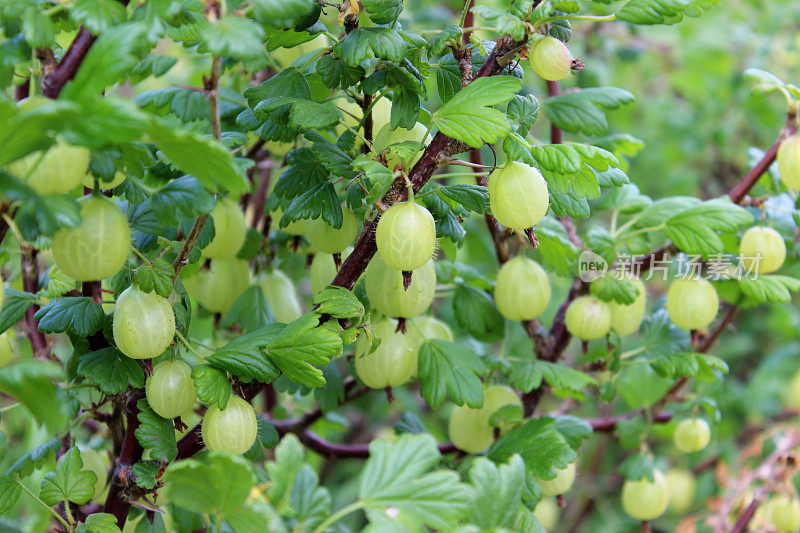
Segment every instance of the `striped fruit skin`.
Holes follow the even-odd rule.
[[[221,198],[217,203],[211,214],[214,223],[215,235],[209,244],[201,251],[204,258],[221,259],[234,258],[243,245],[246,234],[246,224],[243,211],[239,207],[237,203],[229,198]]]
[[[124,214],[114,202],[102,196],[90,195],[79,200],[82,221],[78,227],[60,229],[53,238],[52,249],[56,264],[68,276],[78,282],[100,280],[111,276],[121,269],[127,260],[130,247],[130,231]]]
[[[494,426],[490,425],[491,416],[501,408],[507,405],[522,405],[521,399],[513,389],[500,385],[491,385],[484,390],[484,403],[482,407],[475,409],[466,405],[456,406],[453,410],[448,423],[448,432],[451,440],[456,447],[468,453],[474,454],[484,451],[494,440]],[[500,426],[500,433],[504,434],[512,428]]]
[[[667,308],[671,321],[684,330],[698,330],[707,327],[716,316],[719,308],[719,300],[716,291],[711,283],[704,279],[676,279],[669,288],[667,295]]]
[[[551,289],[547,275],[543,268],[536,262],[524,256],[520,255],[510,260],[503,265],[498,272],[494,294],[495,303],[501,314],[508,319],[516,321],[531,320],[539,316],[546,309],[551,297]]]
[[[154,292],[146,293],[132,285],[123,291],[117,299],[114,309],[113,324],[114,339],[118,349],[127,356],[134,359],[151,359],[163,353],[170,345],[175,334],[175,317],[171,306],[167,300]]]
[[[743,235],[740,242],[739,254],[745,268],[749,271],[759,274],[766,274],[774,272],[783,265],[786,255],[786,246],[782,236],[772,228],[760,226],[749,228]]]
[[[369,264],[365,273],[365,288],[372,307],[379,312],[387,316],[409,318],[416,316],[428,309],[433,301],[436,283],[436,276],[434,264],[432,260],[414,271],[408,290],[404,290],[402,272],[388,267],[379,254],[375,254]]]
[[[303,314],[301,305],[296,292],[293,282],[286,274],[279,270],[274,270],[264,275],[258,283],[262,290],[265,297],[276,320],[281,323],[288,323],[298,318]]]
[[[653,481],[648,480],[647,477],[634,481],[626,480],[623,486],[621,499],[624,511],[633,518],[640,521],[647,521],[655,519],[662,514],[667,508],[669,497],[666,479],[663,473],[659,470],[653,470]]]
[[[360,379],[370,388],[379,389],[387,387],[395,387],[406,383],[417,371],[418,358],[411,339],[406,335],[395,331],[396,327],[396,321],[385,318],[371,325],[375,335],[381,339],[381,343],[372,354],[367,353],[371,344],[364,334],[359,336],[356,345],[355,369]]]
[[[379,219],[376,230],[376,242],[378,251],[386,264],[392,268],[403,271],[412,271],[424,265],[433,255],[436,245],[436,231],[434,219],[430,212],[424,207],[412,201],[397,203],[388,209]]]
[[[516,230],[524,230],[537,224],[545,215],[549,207],[549,195],[546,182],[540,172],[535,167],[514,161],[510,161],[496,170],[489,176],[488,187],[491,211],[497,220],[505,227]]]
[[[565,324],[570,334],[579,339],[585,341],[595,340],[604,336],[608,333],[611,327],[611,312],[608,304],[593,296],[588,295],[579,297],[569,304],[565,314]]]
[[[199,271],[186,277],[183,281],[188,293],[204,308],[215,313],[224,313],[228,311],[236,300],[248,287],[250,283],[250,272],[246,261],[238,259],[218,259],[210,261],[209,269]]]
[[[778,149],[777,156],[778,167],[781,180],[787,187],[796,190],[800,190],[800,134],[795,134],[790,136],[782,142]]]
[[[529,60],[532,68],[542,78],[549,81],[557,81],[565,78],[570,73],[571,67],[571,58],[569,50],[563,42],[551,36],[547,36],[534,43],[529,55]]]
[[[41,151],[35,152],[8,165],[8,170],[24,181],[39,194],[65,194],[83,183],[89,168],[90,151],[86,148],[67,144],[62,141],[58,141],[46,151],[43,158]],[[25,179],[29,171],[31,175]]]
[[[250,404],[236,395],[232,395],[225,409],[221,410],[216,406],[210,407],[204,416],[201,428],[201,434],[206,447],[212,451],[226,451],[238,454],[244,454],[254,444],[257,434],[257,422],[255,412]]]
[[[192,408],[196,402],[196,391],[191,374],[191,368],[182,361],[173,360],[159,363],[154,369],[146,384],[146,397],[151,408],[161,417],[171,419],[182,415]]]
[[[631,335],[638,330],[645,313],[646,307],[646,289],[644,283],[638,279],[631,279],[630,281],[635,284],[639,291],[633,303],[627,305],[611,301],[607,303],[611,311],[611,320],[612,328],[621,336]]]
[[[320,252],[331,254],[340,253],[353,243],[358,232],[358,228],[359,224],[353,212],[347,209],[343,209],[343,217],[342,226],[338,229],[331,226],[321,218],[309,220],[306,226],[306,236],[311,244]]]

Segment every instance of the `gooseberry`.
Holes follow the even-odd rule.
[[[547,184],[542,175],[536,168],[510,159],[501,167],[492,172],[489,177],[488,186],[491,211],[500,224],[508,228],[516,230],[524,230],[537,224],[545,215],[549,207],[549,196]]]
[[[90,151],[84,147],[70,145],[59,139],[56,143],[45,152],[37,151],[9,164],[8,169],[19,178],[25,181],[39,194],[67,194],[82,183],[88,171],[90,155]]]
[[[378,222],[376,230],[376,242],[378,251],[386,264],[394,269],[404,271],[412,271],[420,267],[430,260],[435,250],[436,244],[436,229],[433,217],[427,209],[410,199],[406,202],[398,202],[383,213]]]
[[[246,261],[238,259],[211,259],[209,269],[201,269],[197,272],[187,276],[184,280],[184,284],[190,296],[196,299],[199,304],[208,310],[215,313],[224,313],[228,311],[237,299],[249,287],[249,268]]]
[[[220,198],[211,214],[214,224],[215,234],[212,240],[202,251],[203,257],[219,259],[234,258],[244,243],[247,229],[244,215],[238,204],[229,198]]]
[[[537,480],[542,490],[543,495],[548,496],[555,496],[563,494],[571,487],[574,482],[576,474],[576,465],[574,462],[569,464],[566,468],[557,470],[556,477],[550,480],[545,480],[537,478]]]
[[[790,497],[785,495],[775,496],[771,511],[771,520],[775,528],[782,533],[790,533],[797,532],[800,527],[800,502],[797,497]]]
[[[665,476],[668,492],[669,507],[678,515],[683,515],[691,506],[693,502],[696,489],[696,482],[693,474],[689,470],[673,468],[667,471]]]
[[[484,390],[484,402],[482,407],[475,409],[466,405],[454,407],[448,423],[448,431],[451,440],[456,447],[468,453],[474,454],[483,451],[494,441],[495,429],[502,435],[512,428],[504,423],[497,428],[490,424],[491,416],[501,408],[507,405],[522,406],[521,400],[515,391],[508,387],[500,385],[491,385]]]
[[[529,59],[531,66],[536,73],[542,78],[549,81],[557,81],[563,79],[570,73],[572,60],[569,50],[563,42],[556,38],[549,36],[545,36],[534,43],[529,53]]]
[[[177,417],[191,409],[196,403],[196,391],[193,379],[191,375],[191,369],[184,361],[173,360],[162,362],[154,367],[152,375],[147,379],[146,388],[146,397],[151,408],[160,416],[167,419],[171,419]]]
[[[744,267],[755,274],[766,274],[774,272],[783,265],[786,255],[786,245],[780,233],[770,227],[752,227],[745,232],[740,240],[739,255]]]
[[[337,229],[330,225],[321,218],[308,221],[306,229],[308,240],[318,251],[331,254],[340,253],[346,249],[354,240],[358,232],[359,223],[352,211],[343,208],[343,219],[341,227]]]
[[[668,504],[668,490],[665,475],[659,470],[654,470],[652,482],[646,477],[639,480],[626,480],[623,485],[622,494],[622,505],[625,512],[634,519],[641,521],[650,521],[663,514]]]
[[[405,335],[396,331],[396,321],[384,318],[372,324],[374,335],[382,340],[373,353],[368,353],[371,343],[364,335],[360,335],[356,343],[355,352],[355,368],[359,377],[368,387],[376,389],[399,386],[407,382],[417,372],[417,352],[412,345],[411,340]]]
[[[284,227],[280,227],[279,223],[283,214],[283,210],[279,208],[272,212],[272,222],[276,228],[283,232],[293,236],[302,236],[306,233],[308,225],[308,220],[302,219],[290,222]]]
[[[710,428],[707,422],[700,418],[691,418],[683,420],[677,425],[673,434],[673,440],[677,448],[684,453],[690,453],[702,450],[707,446],[710,440]]]
[[[785,139],[780,145],[777,152],[777,156],[778,168],[781,180],[788,188],[796,190],[800,189],[800,134],[794,134]]]
[[[392,317],[410,318],[420,314],[430,307],[434,297],[436,282],[436,276],[434,264],[432,260],[414,271],[411,282],[407,290],[403,286],[403,275],[401,271],[389,268],[378,253],[374,255],[365,272],[365,288],[372,307],[382,314]]]
[[[126,180],[126,176],[123,172],[117,171],[114,175],[112,181],[103,181],[102,179],[98,179],[98,184],[100,189],[113,189],[121,184]],[[90,189],[94,189],[95,185],[95,178],[90,174],[86,174],[83,179],[83,185]]]
[[[625,336],[630,335],[638,330],[645,313],[646,307],[646,289],[644,283],[638,279],[629,279],[636,286],[638,293],[634,301],[630,304],[624,304],[613,301],[607,302],[611,312],[611,327],[621,336]]]
[[[591,295],[585,295],[577,298],[571,302],[567,308],[565,316],[565,325],[570,334],[579,339],[586,341],[597,339],[603,337],[609,332],[611,325],[611,311],[608,304]]]
[[[171,306],[167,300],[154,292],[145,293],[132,284],[119,295],[114,308],[113,325],[114,339],[118,349],[127,356],[134,359],[148,359],[156,357],[165,351],[171,343],[175,334],[175,317]]]
[[[546,272],[538,263],[520,254],[502,265],[498,273],[494,293],[494,299],[499,312],[508,319],[517,321],[530,320],[538,317],[546,309],[551,297],[551,288]]]
[[[232,395],[224,409],[220,410],[218,406],[210,407],[204,416],[201,428],[201,434],[206,447],[212,451],[226,451],[240,455],[250,449],[255,442],[258,429],[256,415],[252,407],[248,402],[236,395]]]
[[[298,318],[303,314],[301,305],[296,292],[293,282],[286,274],[279,270],[274,270],[263,275],[258,283],[275,318],[278,322],[287,324]]]
[[[716,316],[719,306],[719,301],[716,291],[711,283],[704,279],[676,279],[669,288],[667,296],[667,310],[672,322],[684,330],[698,330],[707,327]]]
[[[537,519],[545,531],[549,531],[557,526],[560,512],[558,505],[554,497],[543,497],[536,505],[533,511],[533,514]]]
[[[114,202],[104,197],[92,194],[79,200],[82,221],[78,226],[59,229],[52,241],[52,250],[56,264],[68,276],[77,281],[92,281],[110,277],[123,267],[127,259],[130,247],[130,231],[124,214]]]
[[[110,461],[106,454],[102,455],[95,450],[90,448],[81,448],[79,453],[83,464],[82,470],[87,470],[95,473],[96,479],[93,490],[93,500],[99,500],[103,493],[108,481],[108,468],[110,465]]]

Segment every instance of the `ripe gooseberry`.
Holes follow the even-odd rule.
[[[800,527],[800,502],[795,494],[794,498],[786,495],[781,495],[773,498],[774,502],[771,508],[771,519],[772,523],[777,530],[782,533],[790,533],[797,532]]]
[[[274,270],[263,275],[258,283],[262,290],[266,300],[275,318],[278,322],[287,324],[298,318],[303,314],[301,305],[296,292],[293,282],[286,274],[279,270]]]
[[[84,147],[70,145],[59,139],[56,143],[45,152],[38,151],[30,154],[12,163],[8,167],[11,172],[24,181],[39,194],[66,194],[83,182],[89,167],[90,151]]]
[[[625,336],[630,335],[638,330],[644,316],[646,308],[646,289],[644,283],[638,279],[629,279],[636,286],[638,293],[634,300],[631,304],[624,304],[613,301],[607,302],[611,312],[611,327],[621,336]]]
[[[386,264],[391,268],[402,271],[412,271],[420,267],[430,260],[435,250],[436,244],[436,229],[433,217],[427,209],[410,199],[409,201],[396,203],[383,213],[378,222],[376,230],[376,242],[378,251]]]
[[[684,453],[690,453],[702,450],[707,446],[710,440],[710,428],[707,422],[700,418],[691,418],[683,420],[677,425],[673,434],[673,440],[677,448]]]
[[[451,440],[456,447],[468,453],[474,454],[483,451],[494,441],[495,427],[490,424],[491,417],[502,407],[507,405],[522,406],[521,400],[515,391],[508,387],[500,385],[491,385],[484,390],[484,402],[482,407],[475,409],[466,405],[454,407],[448,423],[448,432]],[[497,428],[501,436],[512,428],[506,424],[502,424]]]
[[[376,336],[382,340],[373,353],[368,353],[371,343],[364,335],[360,335],[356,343],[355,352],[355,369],[360,379],[370,388],[379,389],[398,386],[407,382],[417,372],[417,352],[412,345],[411,340],[405,335],[396,331],[396,321],[384,318],[373,324],[372,328]]]
[[[75,227],[59,229],[52,241],[52,250],[56,264],[69,277],[77,281],[92,281],[110,277],[123,267],[127,259],[130,247],[130,231],[124,214],[114,202],[104,197],[95,194],[79,199],[81,223]]]
[[[147,379],[146,388],[146,397],[151,408],[160,416],[167,419],[175,418],[190,410],[196,403],[196,391],[190,368],[185,362],[176,360],[162,362],[154,367],[152,375]]]
[[[95,450],[90,448],[81,448],[79,454],[83,464],[82,470],[87,470],[92,472],[96,475],[96,480],[93,489],[93,495],[92,499],[96,501],[100,499],[106,486],[108,479],[108,469],[110,465],[110,461],[107,455],[102,455]]]
[[[244,243],[247,229],[244,215],[238,204],[229,198],[220,198],[210,215],[214,222],[215,234],[212,240],[202,251],[203,257],[219,259],[234,258]]]
[[[537,478],[537,480],[542,490],[542,494],[546,496],[557,496],[565,493],[571,487],[574,482],[576,474],[576,465],[574,462],[569,464],[566,468],[557,470],[556,477],[550,480],[545,480]]]
[[[400,127],[392,129],[391,124],[387,123],[380,129],[375,137],[373,145],[376,151],[381,153],[388,148],[393,145],[411,141],[424,145],[428,141],[427,132],[427,128],[422,124],[417,121],[410,130]],[[387,166],[391,171],[397,167],[411,168],[418,161],[422,154],[422,150],[418,150],[412,154],[390,153],[385,154],[387,162]]]
[[[764,227],[751,227],[743,235],[740,242],[739,253],[741,261],[746,269],[757,274],[766,274],[774,272],[782,266],[786,257],[786,246],[782,236],[774,228]]]
[[[494,299],[499,312],[508,319],[517,321],[530,320],[538,317],[546,309],[551,297],[551,288],[546,272],[538,263],[520,254],[502,265],[498,273],[494,293]]]
[[[167,300],[154,292],[146,293],[131,285],[120,294],[114,307],[113,326],[114,339],[118,349],[132,359],[150,359],[156,357],[165,351],[171,343],[175,334],[175,319],[172,307]]]
[[[436,282],[435,263],[431,260],[421,267],[415,270],[410,284],[407,290],[403,288],[403,275],[401,271],[390,268],[377,253],[369,263],[365,273],[365,288],[372,307],[382,314],[392,317],[410,318],[420,314],[430,307],[434,297]]]
[[[544,530],[549,531],[557,526],[560,510],[554,497],[543,497],[536,505],[533,511],[533,514],[537,519]]]
[[[529,53],[529,59],[531,66],[536,73],[542,78],[549,81],[558,81],[570,74],[572,61],[569,50],[563,42],[556,38],[549,36],[545,36],[534,43]]]
[[[493,171],[489,177],[488,186],[491,210],[496,219],[505,227],[516,230],[524,230],[537,224],[545,215],[549,207],[549,196],[547,184],[539,170],[531,166],[510,160],[501,167]]]
[[[236,395],[232,395],[224,409],[220,410],[218,406],[210,407],[204,416],[201,428],[201,434],[206,447],[212,451],[226,451],[240,455],[250,449],[255,442],[258,429],[256,415],[252,407],[248,402]]]
[[[337,274],[338,270],[332,254],[318,253],[313,257],[309,271],[309,276],[312,294],[316,294],[329,285]],[[348,247],[341,255],[341,260],[345,261],[353,249]]]
[[[787,187],[794,190],[800,189],[800,134],[794,134],[785,139],[781,144],[777,152],[777,159],[780,178]]]
[[[652,482],[645,477],[639,480],[626,480],[623,485],[622,494],[622,505],[625,512],[634,519],[641,521],[650,521],[663,514],[668,504],[668,490],[665,475],[659,470],[654,470]]]
[[[210,261],[209,269],[201,269],[195,273],[188,275],[184,280],[184,284],[190,296],[206,309],[215,313],[224,313],[228,311],[237,299],[249,287],[249,268],[246,261],[238,259],[217,259]]]
[[[719,301],[716,291],[711,283],[704,279],[676,279],[668,290],[666,307],[672,322],[684,330],[697,330],[702,329],[709,325],[716,315],[719,307]]]
[[[340,253],[346,249],[354,240],[358,232],[359,223],[352,211],[348,209],[342,209],[343,219],[341,227],[337,229],[330,225],[321,218],[308,221],[306,228],[307,237],[309,241],[318,251],[331,254]]]
[[[693,502],[696,489],[696,482],[694,476],[689,470],[675,468],[667,471],[665,477],[667,483],[669,506],[677,515],[683,515],[689,510]]]
[[[570,334],[583,341],[589,341],[603,337],[609,332],[611,325],[611,312],[608,304],[591,295],[585,295],[577,298],[570,303],[565,314],[565,325]]]

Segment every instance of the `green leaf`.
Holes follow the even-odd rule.
[[[389,24],[396,20],[400,15],[403,9],[403,0],[363,0],[364,8],[374,24]]]
[[[369,27],[367,28],[357,28],[349,33],[345,38],[333,47],[333,55],[341,59],[348,65],[355,67],[366,59],[377,58],[388,60],[397,63],[401,63],[406,51],[406,43],[399,33],[395,29],[384,27]]]
[[[575,273],[577,264],[579,250],[569,239],[563,226],[552,217],[546,217],[537,224],[535,232],[539,242],[539,246],[535,252],[535,256],[547,270],[552,271],[561,276],[568,276]]]
[[[464,88],[433,114],[432,121],[443,133],[478,149],[485,143],[492,143],[510,133],[511,127],[505,115],[491,106],[510,100],[521,87],[521,80],[511,76],[479,77]]]
[[[311,466],[306,464],[301,467],[294,480],[291,495],[291,503],[295,513],[295,518],[298,522],[299,527],[304,527],[310,529],[316,526],[331,514],[332,497],[326,488],[319,486],[318,476]]]
[[[331,105],[293,96],[284,95],[265,98],[254,107],[254,111],[257,117],[268,117],[270,113],[286,106],[289,110],[288,126],[295,128],[326,128],[337,124],[341,118],[337,109]]]
[[[140,461],[133,465],[131,472],[134,476],[137,486],[147,489],[153,489],[156,484],[156,480],[161,468],[157,461],[149,460],[143,460],[145,461]]]
[[[479,340],[486,342],[495,341],[502,337],[505,324],[504,318],[498,312],[491,297],[485,291],[469,285],[459,284],[456,288],[453,300],[456,322],[472,336]]]
[[[94,383],[99,389],[107,394],[120,394],[130,387],[137,388],[143,387],[145,378],[143,370],[136,360],[129,358],[113,347],[107,347],[80,356],[77,369],[78,373]]]
[[[591,145],[572,143],[534,146],[531,150],[531,156],[547,181],[552,193],[571,194],[578,198],[597,198],[600,194],[597,172],[602,172],[619,166],[619,162],[613,154],[603,149]]]
[[[125,18],[125,6],[117,0],[77,0],[73,5],[69,13],[72,20],[79,25],[83,25],[88,31],[94,35],[99,35],[109,28],[122,22]]]
[[[222,322],[222,327],[229,327],[237,323],[242,331],[250,332],[255,331],[275,322],[275,318],[272,314],[261,287],[257,285],[252,285],[235,301]]]
[[[61,333],[71,330],[81,336],[89,336],[102,328],[105,321],[105,315],[101,305],[94,303],[90,297],[61,297],[38,310],[34,316],[38,323],[38,329],[45,333]]]
[[[597,384],[596,380],[590,375],[560,363],[556,363],[535,359],[527,360],[513,359],[511,363],[512,372],[511,379],[515,387],[526,393],[541,386],[542,380],[553,388],[579,392],[589,386]]]
[[[719,3],[719,0],[629,0],[616,14],[617,18],[631,23],[648,25],[657,24],[674,24],[682,21],[684,16],[697,17],[705,10],[710,8]]]
[[[275,460],[265,463],[265,468],[268,473],[271,484],[267,489],[267,498],[277,508],[282,508],[289,502],[294,481],[303,465],[305,454],[304,449],[294,434],[287,434],[275,448]]]
[[[92,498],[97,477],[95,473],[89,470],[82,470],[83,464],[78,447],[72,447],[59,459],[55,471],[46,473],[41,484],[40,498],[51,507],[62,501],[68,501],[79,504],[84,504]]]
[[[555,417],[557,430],[566,440],[571,447],[577,451],[581,445],[583,441],[590,437],[593,432],[592,426],[584,420],[575,416],[565,415],[559,415]]]
[[[511,35],[515,40],[522,40],[525,36],[525,24],[522,19],[504,8],[481,4],[472,8],[472,11],[488,21],[492,21],[499,33]]]
[[[723,241],[717,232],[733,232],[742,226],[752,223],[753,215],[744,208],[733,203],[726,197],[707,201],[673,216],[666,221],[665,234],[682,251],[706,256],[724,251]]]
[[[472,492],[468,486],[460,482],[456,472],[443,470],[431,471],[439,462],[440,455],[433,437],[429,435],[413,435],[405,434],[392,443],[376,439],[369,446],[370,455],[364,466],[359,486],[359,499],[364,504],[368,519],[372,522],[383,519],[387,521],[387,510],[392,507],[407,517],[438,531],[456,528],[458,519],[472,506]]]
[[[365,76],[365,69],[361,66],[351,66],[329,54],[322,57],[316,62],[316,72],[322,77],[324,84],[330,88],[346,88],[356,84],[359,80]]]
[[[107,513],[95,513],[88,516],[83,524],[78,525],[74,533],[120,533],[120,530],[117,526],[117,519],[114,515]]]
[[[461,43],[463,31],[461,27],[453,24],[448,24],[443,30],[437,33],[431,44],[430,52],[432,56],[437,56],[443,53],[450,43],[457,44]]]
[[[0,391],[12,396],[24,404],[27,409],[31,412],[36,421],[47,426],[48,431],[57,431],[63,429],[71,413],[72,407],[59,396],[52,381],[61,381],[65,379],[63,367],[52,361],[39,361],[32,359],[22,359],[2,369],[0,373]]]
[[[281,218],[279,226],[282,228],[287,226],[290,222],[307,219],[315,219],[320,218],[335,227],[337,225],[341,227],[342,217],[341,204],[333,184],[327,181],[309,189],[291,202]]]
[[[626,305],[632,304],[638,296],[639,289],[632,281],[625,279],[616,277],[615,275],[607,274],[595,280],[590,285],[590,293],[603,301],[608,302],[614,302]]]
[[[55,37],[55,28],[49,17],[34,7],[31,7],[26,10],[22,20],[22,32],[29,45],[34,48],[47,48],[52,44]]]
[[[176,225],[180,223],[182,218],[194,218],[203,213],[208,213],[213,210],[215,203],[213,196],[207,192],[201,183],[195,178],[191,176],[184,176],[169,182],[154,192],[150,198],[150,206],[159,221],[167,225]],[[208,104],[204,100],[204,105]]]
[[[223,452],[212,452],[199,459],[189,459],[170,464],[164,475],[164,490],[169,501],[177,506],[190,511],[204,514],[211,513],[223,516],[243,507],[251,490],[256,481],[249,462],[242,457]]]
[[[738,281],[739,288],[745,296],[760,303],[787,303],[791,301],[791,292],[798,292],[800,289],[800,280],[792,277],[779,275],[767,275],[761,274],[753,278],[743,278]]]
[[[543,101],[542,106],[546,116],[555,126],[566,131],[588,135],[602,135],[608,132],[609,126],[604,110],[616,109],[621,105],[631,103],[634,99],[633,94],[626,90],[614,87],[593,87],[549,97]]]
[[[492,444],[487,452],[487,457],[499,464],[508,461],[513,455],[518,454],[523,458],[529,472],[541,479],[553,479],[557,474],[557,470],[565,468],[577,458],[577,454],[561,434],[557,431],[555,421],[549,418],[534,418],[508,432]]]
[[[0,513],[4,514],[15,506],[21,495],[22,489],[19,483],[11,477],[4,475],[0,475]]]
[[[476,459],[470,468],[468,475],[470,483],[474,488],[476,495],[475,501],[470,510],[469,521],[484,530],[492,530],[503,527],[513,529],[516,522],[517,513],[522,502],[526,474],[524,460],[518,455],[512,455],[506,463],[498,465],[486,458],[482,457]]]
[[[446,198],[452,200],[455,206],[461,206],[466,209],[479,213],[484,213],[488,211],[489,205],[489,196],[487,187],[478,185],[468,184],[457,184],[453,185],[444,185],[436,189],[437,194],[444,199]]]
[[[209,364],[220,369],[225,370],[247,381],[255,379],[263,383],[270,383],[279,376],[280,370],[262,351],[272,339],[276,337],[286,326],[282,324],[274,323],[266,327],[239,337],[229,342],[206,359]]]
[[[62,445],[61,438],[54,438],[35,448],[18,459],[15,463],[11,465],[6,473],[7,476],[12,476],[16,474],[21,477],[25,477],[31,474],[33,470],[41,467],[50,462]]]
[[[264,52],[262,42],[264,31],[260,26],[253,21],[243,17],[233,16],[224,16],[215,23],[206,24],[201,27],[200,34],[201,41],[212,55],[220,57],[251,58],[263,56]]]
[[[316,312],[325,315],[329,315],[335,318],[354,318],[359,319],[364,315],[365,311],[363,304],[360,302],[353,292],[348,290],[343,287],[329,285],[313,297],[313,304],[317,307]]]
[[[369,189],[370,193],[366,200],[371,203],[380,198],[386,193],[393,181],[393,176],[391,171],[384,165],[371,159],[364,155],[359,155],[353,162],[353,168],[357,171],[364,174],[369,180]]]
[[[196,177],[211,191],[228,190],[234,192],[243,192],[249,189],[249,183],[235,163],[231,154],[221,145],[208,138],[193,132],[176,130],[156,120],[151,120],[147,130],[148,135],[162,153],[168,158],[171,163],[183,171]]]
[[[437,409],[449,395],[450,400],[457,405],[467,405],[473,408],[480,408],[483,404],[483,395],[480,377],[487,369],[483,362],[467,347],[454,343],[441,340],[430,340],[423,343],[419,349],[419,376],[421,383],[421,395],[433,409]]]
[[[19,321],[26,311],[33,303],[36,299],[36,295],[26,292],[17,290],[10,287],[5,287],[3,303],[0,313],[0,333],[3,333]]]
[[[198,399],[209,406],[218,405],[221,410],[227,406],[227,403],[232,394],[232,387],[225,372],[212,366],[201,364],[193,367],[191,373],[196,390]]]
[[[150,458],[163,461],[173,461],[177,455],[175,432],[173,422],[157,415],[149,406],[146,399],[137,401],[137,406],[140,411],[138,417],[140,424],[135,431],[135,436],[143,448],[150,451]]]
[[[335,331],[319,325],[319,316],[315,313],[309,313],[297,319],[289,324],[267,343],[265,350],[271,361],[291,380],[312,388],[326,385],[322,372],[318,367],[327,365],[332,359],[342,354],[342,340]]]
[[[146,263],[138,267],[135,271],[133,281],[140,290],[147,293],[154,292],[166,299],[172,292],[173,284],[173,280],[175,273],[173,266],[161,257],[148,264]]]
[[[526,136],[530,129],[536,121],[538,117],[539,107],[539,103],[537,99],[533,94],[523,95],[519,95],[515,94],[509,102],[507,108],[507,113],[510,120],[518,125],[516,132],[523,137]]]

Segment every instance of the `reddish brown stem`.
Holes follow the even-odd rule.
[[[38,328],[38,323],[34,316],[39,309],[39,305],[33,304],[25,311],[25,324],[26,334],[31,344],[34,357],[39,360],[47,360],[50,356],[49,351],[44,334]],[[32,294],[36,294],[39,289],[39,270],[37,257],[38,253],[34,248],[23,245],[21,257],[21,270],[23,290]]]
[[[121,451],[118,457],[106,500],[102,512],[114,515],[117,519],[117,527],[123,529],[131,504],[124,496],[124,489],[134,482],[131,472],[131,467],[142,458],[143,450],[134,432],[139,426],[138,414],[139,410],[135,404],[143,395],[140,390],[126,398],[126,430]]]

